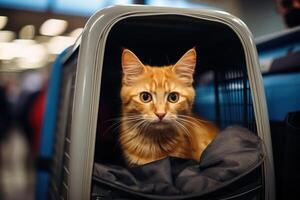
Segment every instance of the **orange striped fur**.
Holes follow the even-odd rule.
[[[122,60],[123,75],[121,93],[123,115],[121,121],[121,128],[119,140],[126,160],[130,166],[141,165],[170,156],[196,160],[198,161],[203,151],[207,146],[215,137],[218,131],[216,127],[210,123],[193,116],[192,111],[192,107],[195,95],[195,91],[192,85],[193,81],[193,75],[196,64],[196,53],[195,49],[191,49],[185,53],[175,65],[157,67],[144,65],[133,52],[127,49],[123,49]]]

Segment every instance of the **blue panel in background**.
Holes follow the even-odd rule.
[[[31,10],[44,11],[49,10],[53,12],[65,14],[75,15],[90,16],[98,10],[102,8],[116,4],[131,4],[134,0],[0,0],[0,7],[4,7],[18,9],[24,9]]]
[[[263,81],[265,89],[266,96],[269,115],[270,120],[283,121],[285,118],[288,112],[292,112],[295,111],[300,110],[300,73],[291,73],[289,74],[279,74],[264,76]]]
[[[260,61],[269,60],[270,64],[270,69],[263,74],[263,80],[265,91],[269,115],[269,119],[273,121],[283,121],[289,112],[294,112],[300,109],[300,73],[298,68],[298,72],[294,67],[293,71],[283,71],[281,73],[272,73],[272,67],[276,60],[283,59],[291,53],[295,53],[300,51],[300,27],[297,27],[277,33],[273,34],[268,37],[264,37],[261,39],[257,39],[257,48],[259,56]],[[285,66],[281,61],[282,69],[283,70],[287,67],[290,67],[290,63]],[[294,62],[295,67],[298,67],[300,65]],[[287,58],[286,60],[287,64],[288,62]]]
[[[49,0],[0,0],[0,6],[3,7],[15,8],[20,9],[24,9],[35,10],[42,11],[46,10],[48,6]]]
[[[286,56],[291,50],[294,52],[300,51],[300,42],[296,42],[298,43],[288,44],[284,44],[286,45],[279,47],[271,49],[273,50],[267,51],[263,51],[259,53],[259,59],[266,59],[270,58],[274,59]]]
[[[52,8],[55,12],[64,13],[68,13],[84,15],[89,15],[93,13],[99,9],[105,7],[107,1],[99,0],[75,0],[77,1],[71,0],[56,0]]]
[[[160,6],[177,7],[190,8],[214,8],[212,7],[201,3],[194,3],[186,1],[180,0],[146,0],[145,3],[145,4],[149,5]]]
[[[269,119],[273,121],[283,121],[289,112],[300,110],[300,72],[296,73],[276,74],[267,75],[263,76],[263,82],[265,90],[266,98],[268,109]],[[195,108],[196,112],[207,119],[212,120],[216,118],[214,84],[197,87],[196,90],[197,95],[195,101]],[[243,102],[243,99],[237,98],[229,99],[234,106],[239,104],[235,101]],[[219,95],[221,105],[223,105],[226,100],[226,95],[220,93],[220,97]],[[232,114],[231,119],[238,121],[242,117],[237,114],[241,112],[235,112],[236,116]],[[229,86],[229,89],[232,89],[231,96],[235,97],[239,96],[235,90]],[[222,115],[222,108],[221,110],[221,117]]]
[[[83,15],[87,16],[92,14],[96,12],[98,10],[102,8],[116,4],[128,4],[132,3],[132,0],[79,0],[73,1],[75,0],[56,0],[54,4],[53,2],[52,8],[54,12],[62,13],[67,14]]]
[[[214,87],[213,83],[208,85],[196,87],[196,94],[194,106],[195,106],[195,112],[201,116],[208,120],[213,121],[216,119],[216,110],[215,106],[216,102],[215,95]]]

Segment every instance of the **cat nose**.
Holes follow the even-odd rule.
[[[166,114],[165,112],[163,113],[161,113],[155,112],[155,114],[161,121],[163,119]]]

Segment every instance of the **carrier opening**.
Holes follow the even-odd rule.
[[[264,156],[261,147],[261,142],[256,136],[256,127],[243,47],[236,33],[226,25],[208,20],[178,15],[154,15],[156,16],[132,17],[121,20],[110,31],[106,43],[102,73],[95,153],[95,162],[93,180],[103,188],[111,187],[118,190],[142,194],[149,198],[157,194],[172,195],[186,195],[190,193],[203,195],[229,185],[242,176],[251,175],[247,179],[259,190],[261,185],[260,166]],[[185,52],[194,47],[197,55],[193,86],[196,92],[192,110],[193,114],[216,124],[220,128],[222,136],[219,137],[209,145],[210,150],[205,151],[203,155],[208,159],[201,158],[200,165],[194,161],[169,157],[144,166],[131,169],[127,167],[119,142],[120,124],[116,121],[120,119],[122,111],[120,93],[122,82],[122,68],[121,59],[124,48],[132,50],[143,64],[154,66],[164,66],[176,63]],[[169,174],[168,181],[161,179],[161,185],[154,181],[157,185],[147,185],[151,175],[150,171],[156,174]],[[228,154],[215,158],[216,163],[212,164],[209,159],[217,155],[213,152],[220,152],[228,149]],[[249,129],[243,129],[239,127],[226,128],[231,125],[239,125]],[[198,185],[196,189],[187,186],[183,183]],[[194,183],[191,177],[192,173],[197,174]],[[209,166],[213,172],[215,170],[222,174],[210,173]],[[248,149],[251,155],[244,154]],[[214,178],[219,175],[219,182]],[[178,190],[178,184],[183,187]],[[226,142],[232,140],[237,143]],[[99,190],[100,186],[92,190]],[[241,167],[240,162],[246,165]],[[166,185],[164,181],[172,184]],[[240,179],[245,183],[246,179]],[[128,188],[129,184],[133,188]]]
[[[205,119],[213,121],[221,128],[234,124],[239,124],[255,132],[255,126],[253,109],[250,91],[243,47],[238,37],[228,26],[218,23],[184,16],[172,15],[163,15],[159,16],[137,17],[128,18],[117,23],[110,32],[106,44],[102,75],[99,108],[96,144],[95,161],[111,161],[115,157],[110,154],[114,151],[118,152],[118,148],[113,141],[116,141],[116,136],[119,130],[115,127],[111,127],[114,122],[113,120],[121,116],[121,104],[120,93],[122,76],[121,59],[123,48],[127,48],[133,51],[140,59],[143,63],[157,66],[173,64],[190,48],[195,47],[197,52],[197,63],[194,76],[194,86],[196,93],[193,109],[193,113],[197,114]],[[102,149],[110,149],[108,153]]]

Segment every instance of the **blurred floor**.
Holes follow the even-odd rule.
[[[29,152],[29,147],[23,135],[18,129],[14,128],[8,133],[6,138],[1,141],[0,146],[0,199],[7,200],[34,200],[34,180],[35,180],[33,164],[32,164]]]

